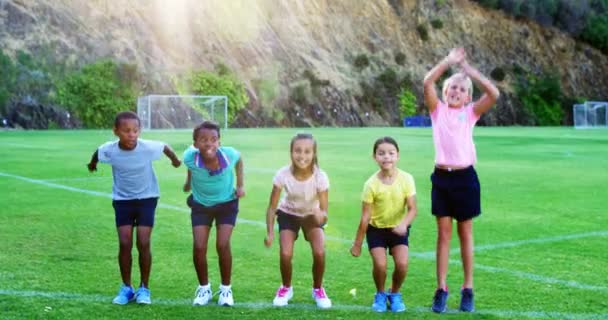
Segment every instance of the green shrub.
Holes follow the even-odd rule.
[[[539,77],[531,75],[525,78],[520,78],[516,86],[516,93],[520,98],[527,112],[533,117],[532,122],[537,125],[544,126],[553,126],[561,124],[564,113],[561,103],[562,99],[562,93],[558,75],[555,73],[547,73]]]
[[[397,54],[396,52],[394,59],[397,64],[401,66],[405,65],[406,59],[405,53],[399,52]]]
[[[370,62],[368,57],[364,54],[360,54],[355,57],[354,64],[355,67],[360,70],[364,69],[369,66]]]
[[[608,52],[608,14],[604,14],[602,15],[597,15],[591,18],[583,30],[581,37],[584,40],[588,42],[595,47],[605,52]]]
[[[246,92],[244,84],[240,82],[232,72],[224,64],[219,64],[215,69],[221,74],[217,74],[203,70],[199,71],[195,71],[186,76],[184,82],[178,85],[183,94],[188,94],[186,91],[192,94],[199,95],[214,95],[227,96],[228,100],[228,124],[233,122],[238,112],[246,106],[249,101],[249,98]]]
[[[309,86],[304,83],[300,83],[296,85],[290,90],[290,100],[294,101],[297,105],[304,106],[309,104],[310,100],[309,98],[310,94]]]
[[[78,71],[69,74],[59,83],[57,91],[57,101],[69,110],[79,118],[87,128],[106,128],[112,126],[116,112],[135,109],[137,94],[137,75],[136,67],[132,65],[120,64],[110,60],[104,60],[84,66]]]
[[[431,26],[435,29],[439,29],[443,28],[443,24],[442,20],[438,19],[432,19],[430,22]]]
[[[311,87],[327,86],[330,84],[330,80],[323,80],[318,78],[315,73],[308,69],[306,69],[303,73],[303,77],[307,78],[309,80]]]
[[[490,75],[492,78],[493,79],[497,81],[502,81],[505,79],[506,75],[505,71],[501,68],[500,67],[496,67],[491,71]]]
[[[5,108],[14,90],[16,83],[17,73],[17,69],[11,58],[3,53],[0,48],[0,114],[6,115],[6,110]]]
[[[398,96],[400,113],[402,118],[405,117],[412,116],[416,114],[417,101],[415,96],[410,89],[403,88]]]
[[[421,24],[417,26],[416,29],[421,39],[421,40],[426,41],[429,39],[428,31],[426,27],[423,25]]]

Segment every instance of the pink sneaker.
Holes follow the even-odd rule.
[[[287,305],[289,300],[293,297],[293,288],[291,287],[284,287],[282,284],[277,291],[275,297],[273,301],[273,305],[276,306],[285,306]]]
[[[327,296],[323,287],[317,289],[315,288],[312,289],[312,296],[316,303],[318,308],[325,309],[331,308],[332,304],[331,305],[331,301]]]

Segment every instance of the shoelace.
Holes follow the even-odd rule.
[[[326,295],[323,289],[321,288],[319,289],[314,289],[315,298],[322,298],[320,299],[326,298]]]
[[[289,289],[285,287],[281,286],[278,290],[277,292],[277,296],[281,297],[281,298],[286,296],[288,293]]]
[[[230,289],[228,290],[220,291],[219,294],[220,296],[227,297],[231,294],[231,290]]]
[[[199,297],[199,298],[204,296],[205,294],[206,293],[210,291],[211,290],[201,289],[203,288],[198,288],[196,292],[196,296]]]

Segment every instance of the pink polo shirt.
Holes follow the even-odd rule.
[[[472,103],[457,109],[448,107],[446,103],[439,101],[435,109],[431,114],[433,136],[435,151],[435,164],[439,165],[464,167],[476,164],[476,150],[473,141],[473,129],[479,118],[474,112]]]

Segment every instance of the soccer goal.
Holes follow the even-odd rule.
[[[573,106],[573,117],[574,127],[578,129],[587,128],[608,128],[608,115],[607,110],[608,106],[608,102],[604,101],[587,101],[583,104],[577,104]]]
[[[226,96],[179,95],[149,95],[139,97],[137,103],[137,113],[141,121],[142,129],[148,130],[159,129],[190,129],[206,120],[210,120],[215,122],[225,129],[228,127],[228,100]]]

